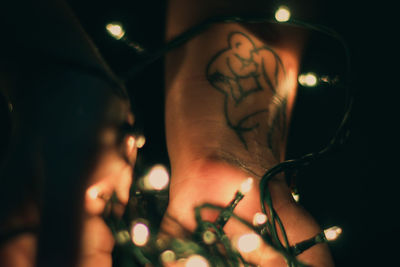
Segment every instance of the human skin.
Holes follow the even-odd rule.
[[[99,156],[94,168],[88,179],[88,183],[83,205],[83,218],[80,245],[81,249],[77,261],[77,265],[84,267],[105,267],[112,266],[111,254],[115,243],[114,238],[109,228],[104,221],[102,217],[103,212],[107,200],[115,191],[119,202],[113,211],[116,216],[121,216],[129,198],[129,190],[132,182],[133,172],[133,167],[136,159],[137,149],[133,136],[127,135],[123,140],[122,145],[117,139],[118,131],[115,127],[110,127],[103,130],[99,136]],[[37,245],[37,235],[28,233],[17,236],[0,248],[0,265],[6,267],[29,267],[34,265],[36,259]],[[8,225],[12,229],[16,227],[33,227],[39,224],[38,212],[35,202],[28,201],[25,208],[13,214]],[[127,115],[127,123],[133,123],[131,114]]]
[[[15,188],[7,188],[13,196],[21,196],[22,205],[13,207],[16,198],[9,200],[13,212],[0,222],[2,233],[21,227],[39,228],[44,234],[21,234],[0,247],[0,266],[34,266],[36,260],[41,259],[40,266],[53,266],[52,259],[59,265],[71,266],[77,262],[82,266],[111,266],[111,253],[114,241],[110,231],[102,219],[101,214],[105,201],[115,189],[121,202],[120,210],[127,201],[132,175],[132,171],[137,149],[130,150],[131,162],[126,161],[117,137],[120,133],[120,126],[125,123],[132,124],[133,120],[126,94],[120,82],[110,70],[68,6],[63,0],[53,1],[25,1],[22,9],[20,4],[12,2],[1,2],[1,21],[6,21],[5,25],[7,35],[14,36],[2,42],[6,48],[18,47],[18,53],[4,49],[1,54],[1,70],[8,81],[1,86],[6,92],[14,106],[12,124],[17,130],[9,144],[19,144],[9,150],[18,152],[15,160],[20,163],[21,159],[27,159],[22,166],[15,164],[27,183],[31,183],[40,188],[39,193],[29,191],[33,196],[25,198],[22,184],[15,184]],[[43,181],[73,181],[70,188],[63,187],[56,195],[50,190],[44,190]],[[99,197],[83,197],[85,190],[99,186]],[[18,175],[2,172],[4,179],[17,180]],[[60,206],[74,207],[71,214]],[[79,188],[79,193],[70,198],[72,190]],[[27,166],[35,166],[33,172]],[[47,253],[58,249],[57,253]],[[44,198],[41,193],[48,193]],[[59,201],[66,198],[70,201]],[[36,253],[42,254],[38,258]],[[44,168],[45,174],[41,173]]]
[[[261,211],[259,196],[259,181],[262,175],[273,166],[284,159],[288,126],[296,92],[298,69],[301,57],[301,50],[305,36],[302,31],[280,26],[265,25],[264,30],[250,26],[232,23],[213,26],[190,41],[167,55],[165,64],[166,74],[166,133],[168,150],[171,166],[170,200],[162,226],[165,232],[172,235],[182,235],[181,227],[191,231],[195,230],[194,207],[207,202],[219,206],[226,206],[231,200],[243,181],[250,176],[255,179],[255,184],[250,192],[246,194],[235,210],[237,215],[251,222],[255,213]],[[322,230],[310,215],[294,201],[283,177],[277,176],[268,185],[275,209],[282,220],[291,245],[312,237]],[[212,9],[227,5],[222,1],[209,2],[172,0],[169,4],[167,16],[167,40],[171,39],[211,14],[221,13]],[[286,266],[283,258],[265,243],[258,251],[243,255],[245,259],[262,266]],[[301,254],[298,259],[313,266],[334,266],[327,245],[319,244]],[[233,220],[229,220],[224,229],[229,237],[233,238],[250,231]],[[208,210],[202,213],[204,220],[215,220],[218,214]]]

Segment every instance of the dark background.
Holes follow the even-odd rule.
[[[393,32],[388,29],[386,17],[382,16],[389,7],[382,2],[369,6],[353,1],[334,1],[330,0],[317,3],[315,16],[309,22],[324,24],[332,28],[342,35],[349,45],[352,61],[351,85],[356,89],[355,102],[350,128],[352,133],[342,148],[299,173],[298,178],[300,201],[324,228],[337,224],[343,228],[343,234],[340,239],[330,245],[337,266],[384,266],[393,261],[395,249],[392,243],[396,222],[391,215],[397,210],[391,208],[395,195],[392,191],[396,191],[396,173],[391,171],[391,158],[395,157],[389,121],[393,124],[397,121],[390,120],[386,109],[394,87],[385,83],[389,74],[388,64],[392,50],[389,39]],[[71,7],[111,68],[118,74],[127,70],[141,59],[124,42],[115,40],[106,33],[105,26],[108,22],[119,21],[124,25],[127,38],[141,44],[150,51],[162,46],[165,23],[165,2],[160,0],[146,1],[91,1],[69,0]],[[291,126],[287,156],[291,158],[319,149],[326,144],[341,120],[343,108],[343,90],[332,88],[319,87],[317,88],[300,88]],[[149,166],[155,163],[168,164],[165,142],[163,112],[164,105],[163,94],[163,61],[159,60],[127,83],[137,118],[137,129],[143,132],[147,140],[145,147],[140,152],[138,165]],[[304,57],[304,70],[310,70],[343,74],[343,52],[334,40],[319,38],[309,41],[309,47],[312,51]],[[302,16],[292,9],[292,17]]]

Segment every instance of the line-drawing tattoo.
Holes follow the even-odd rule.
[[[209,82],[215,89],[224,94],[224,106],[223,110],[227,125],[234,131],[246,149],[248,150],[248,145],[245,138],[245,133],[255,130],[260,126],[260,122],[254,117],[261,116],[269,119],[264,119],[265,123],[269,123],[269,130],[267,134],[267,144],[271,149],[275,156],[279,156],[279,142],[276,138],[283,135],[286,130],[286,98],[279,95],[277,89],[280,77],[285,76],[285,72],[282,61],[276,52],[272,49],[265,45],[257,47],[253,40],[247,34],[237,31],[229,33],[227,40],[228,46],[215,54],[207,65],[206,70],[206,77]],[[272,101],[277,102],[271,111],[271,104],[266,102],[263,107],[255,107],[257,109],[241,111],[240,115],[234,114],[236,110],[241,108],[241,104],[250,98],[249,97],[267,89],[270,91]],[[277,130],[281,130],[279,134],[275,133]]]

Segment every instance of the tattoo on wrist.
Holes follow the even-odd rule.
[[[220,92],[224,94],[224,103],[223,110],[226,121],[228,127],[233,130],[243,145],[248,151],[248,140],[246,134],[251,132],[260,131],[262,124],[267,124],[268,131],[265,133],[266,143],[276,158],[280,159],[280,145],[286,135],[287,120],[286,117],[287,95],[283,90],[278,89],[279,84],[286,75],[282,61],[276,52],[271,48],[265,45],[257,46],[249,36],[241,32],[237,31],[229,33],[227,40],[227,47],[216,53],[211,59],[206,68],[206,77],[212,87]],[[267,99],[264,101],[260,101],[259,97]]]

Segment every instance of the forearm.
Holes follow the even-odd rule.
[[[261,25],[253,26],[232,23],[215,25],[166,56],[166,129],[168,150],[172,171],[170,190],[170,201],[167,213],[183,226],[191,230],[196,227],[192,209],[205,202],[225,207],[231,200],[243,181],[249,176],[255,177],[255,185],[235,209],[236,214],[250,222],[256,212],[261,212],[260,202],[259,178],[270,168],[284,159],[287,135],[291,112],[296,94],[297,80],[302,45],[305,38],[302,31],[281,26]],[[311,216],[295,204],[284,180],[280,177],[275,179],[268,185],[275,208],[281,218],[291,245],[306,239],[318,233],[320,229]],[[210,11],[217,3],[202,7],[200,2],[174,0],[169,8],[167,38],[172,38],[209,14],[215,14],[221,11]],[[331,259],[326,247],[318,246],[299,258],[316,266],[331,266]],[[255,261],[264,266],[285,266],[281,258],[269,251],[257,255]],[[228,222],[224,229],[230,238],[245,233],[249,230],[234,222]],[[204,219],[212,221],[219,215],[214,212],[207,211],[202,214]],[[170,225],[167,221],[163,226],[166,231],[175,231]],[[185,14],[179,14],[178,9],[187,10]]]
[[[269,25],[264,25],[265,32],[255,31],[247,26],[235,24],[218,24],[196,37],[182,47],[167,55],[166,64],[166,83],[167,89],[166,108],[167,142],[170,149],[171,159],[177,159],[176,164],[202,157],[226,160],[260,176],[267,169],[284,158],[285,143],[291,111],[296,91],[297,75],[301,46],[303,37],[300,33],[283,28],[273,28]],[[167,27],[167,36],[176,30]],[[182,28],[186,21],[174,22]],[[179,16],[171,16],[173,21],[178,20]],[[232,47],[240,42],[242,43],[240,47]]]
[[[168,151],[172,168],[172,176],[170,190],[170,207],[188,211],[188,217],[181,220],[189,228],[194,222],[190,214],[195,205],[205,202],[221,205],[227,204],[245,178],[251,176],[256,177],[256,185],[237,208],[238,213],[249,221],[260,208],[257,179],[261,177],[265,171],[283,159],[289,116],[296,90],[296,81],[299,56],[297,50],[290,50],[280,47],[269,46],[249,30],[238,24],[215,25],[206,32],[198,36],[181,48],[168,55],[166,61],[166,130]],[[282,180],[276,180],[271,187],[276,206],[282,206],[291,201],[289,191]],[[210,219],[216,214],[208,214]],[[206,195],[202,189],[207,189]]]

